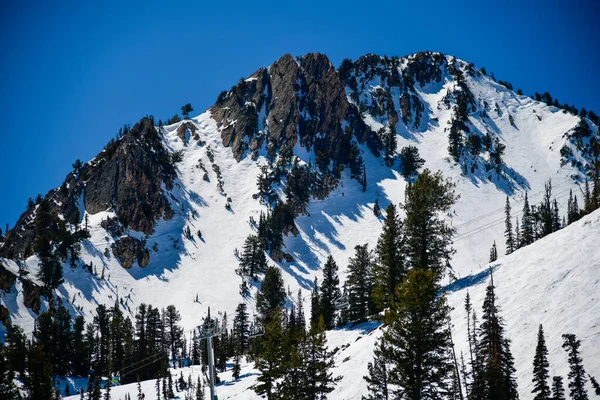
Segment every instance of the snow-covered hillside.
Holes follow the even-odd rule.
[[[495,240],[500,254],[504,254],[504,203],[509,195],[515,217],[519,216],[526,191],[531,205],[540,202],[546,180],[552,179],[554,194],[564,216],[569,189],[581,197],[579,185],[584,176],[577,164],[561,164],[561,147],[571,148],[574,160],[586,160],[565,134],[576,128],[582,118],[518,94],[480,73],[469,73],[472,65],[445,55],[439,64],[440,78],[410,88],[412,117],[406,121],[373,111],[377,96],[390,94],[392,108],[404,116],[403,91],[384,82],[378,69],[387,70],[383,60],[371,71],[352,70],[349,76],[359,81],[355,88],[345,87],[348,102],[361,109],[360,118],[374,133],[393,126],[399,149],[407,145],[417,145],[426,169],[440,170],[455,183],[460,197],[450,218],[457,229],[454,246],[457,251],[450,263],[456,278],[486,273],[490,247]],[[137,263],[125,270],[110,249],[116,239],[99,224],[106,218],[116,216],[111,210],[89,214],[80,201],[81,220],[88,216],[91,238],[83,242],[81,259],[107,278],[99,279],[82,270],[65,267],[65,283],[55,292],[72,312],[90,317],[98,304],[114,304],[117,298],[125,300],[125,308],[132,314],[141,302],[161,308],[173,303],[182,312],[182,324],[186,331],[198,325],[208,309],[231,312],[242,299],[239,294],[240,279],[235,273],[238,262],[233,252],[253,230],[249,218],[257,220],[261,210],[267,210],[255,197],[260,166],[268,164],[266,143],[258,148],[256,161],[246,153],[238,162],[230,147],[223,145],[223,130],[210,110],[194,118],[160,128],[161,142],[171,152],[181,152],[182,160],[176,164],[177,176],[171,189],[163,187],[175,216],[168,220],[159,220],[152,235],[130,230],[124,234],[143,240],[150,253],[150,263],[142,268]],[[526,390],[533,341],[538,323],[545,324],[553,368],[564,375],[560,334],[569,331],[578,334],[583,341],[584,357],[591,372],[600,373],[598,327],[597,293],[599,252],[593,242],[600,216],[596,214],[498,262],[494,275],[517,362],[521,391]],[[321,278],[321,266],[330,253],[340,266],[340,280],[345,281],[347,261],[357,244],[375,244],[381,230],[381,220],[372,213],[376,198],[382,207],[403,202],[406,183],[396,163],[390,168],[381,157],[374,156],[367,143],[359,145],[367,173],[366,192],[345,168],[339,186],[324,200],[311,199],[307,214],[295,219],[300,234],[285,237],[285,250],[295,261],[277,262],[292,293],[301,288],[306,296],[315,277]],[[489,155],[465,156],[458,164],[448,153],[448,135],[455,113],[456,93],[462,90],[450,65],[456,65],[473,98],[469,104],[468,121],[470,131],[482,136],[489,134],[506,146],[501,175],[484,169]],[[366,336],[361,329],[330,332],[331,344],[354,343],[338,354],[338,374],[345,376],[333,398],[355,398],[365,387],[359,379],[364,373],[376,332]],[[11,290],[0,298],[0,303],[9,310],[11,321],[31,332],[36,314],[25,306],[21,281],[17,281]],[[461,307],[464,289],[449,294],[454,307],[455,340],[460,347],[466,338]],[[315,163],[316,154],[297,143],[293,153],[306,163]],[[20,264],[34,282],[38,261],[35,254]],[[241,383],[220,389],[231,397],[254,378],[250,370]],[[480,306],[484,285],[483,280],[470,288],[475,305]],[[19,262],[3,257],[0,262],[10,271],[18,274]],[[259,118],[260,135],[268,133],[271,119]],[[398,74],[406,76],[411,57],[398,63]],[[595,137],[599,129],[586,119]],[[43,298],[41,310],[48,308],[48,300]],[[422,106],[418,123],[414,117]],[[255,111],[264,117],[264,107]],[[192,236],[183,234],[188,227]]]
[[[566,378],[568,372],[567,355],[562,346],[562,333],[575,333],[581,341],[584,366],[589,374],[596,376],[600,375],[600,269],[600,252],[593,250],[600,232],[600,210],[558,232],[514,253],[486,266],[492,269],[501,315],[505,321],[507,336],[512,340],[511,349],[515,359],[520,396],[524,399],[532,398],[531,391],[532,363],[537,337],[537,328],[540,323],[544,326],[549,354],[550,376],[559,375]],[[366,392],[366,386],[362,378],[367,372],[367,363],[373,360],[372,349],[381,332],[381,325],[375,321],[351,327],[338,329],[326,333],[330,350],[336,349],[334,375],[343,377],[330,397],[342,400],[360,399]],[[452,307],[453,336],[458,356],[462,352],[468,359],[466,320],[463,304],[468,290],[476,311],[480,314],[486,287],[490,279],[489,268],[480,273],[468,276],[446,288],[449,302]],[[234,381],[229,370],[219,375],[223,381],[216,389],[220,399],[261,399],[251,390],[258,373],[251,363],[243,363],[241,377],[238,381]],[[127,392],[134,398],[137,393],[137,383],[111,389],[113,398],[123,398]],[[191,375],[193,383],[201,373],[199,367],[171,369],[174,378]],[[154,399],[155,381],[146,381],[141,384],[147,400]]]

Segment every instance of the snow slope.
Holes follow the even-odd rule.
[[[100,221],[113,213],[105,212],[89,215],[91,238],[82,244],[82,260],[94,264],[99,277],[104,270],[104,280],[77,269],[65,268],[65,283],[56,291],[73,314],[83,314],[89,319],[98,304],[114,304],[118,297],[125,300],[125,309],[133,315],[140,302],[162,308],[172,303],[181,311],[183,328],[188,331],[200,323],[207,310],[232,312],[241,300],[237,289],[241,281],[234,271],[238,265],[233,250],[242,247],[244,240],[252,231],[248,220],[266,209],[252,196],[257,192],[256,181],[261,165],[266,164],[264,148],[256,162],[247,156],[237,163],[228,147],[223,146],[219,129],[208,111],[190,120],[165,127],[161,131],[164,144],[170,151],[183,151],[183,161],[177,164],[177,178],[169,200],[176,216],[168,221],[160,220],[153,235],[145,238],[151,254],[150,264],[143,269],[136,265],[126,271],[109,251],[114,240],[100,225]],[[570,188],[582,199],[577,182],[583,176],[578,169],[569,165],[561,166],[560,148],[568,141],[564,135],[580,122],[578,117],[509,90],[483,75],[465,75],[466,83],[476,100],[468,120],[476,132],[491,134],[505,144],[503,179],[481,169],[466,173],[448,155],[448,131],[453,109],[444,104],[444,98],[457,87],[450,73],[443,73],[441,82],[415,86],[415,92],[426,108],[419,127],[407,128],[399,121],[396,129],[399,149],[410,144],[417,146],[427,168],[440,171],[454,182],[460,197],[450,218],[457,231],[454,245],[457,251],[451,262],[454,275],[460,278],[486,272],[490,246],[495,240],[500,254],[504,254],[504,204],[506,196],[510,196],[514,216],[518,217],[526,191],[531,205],[541,201],[545,182],[550,178],[563,215]],[[598,344],[598,310],[587,296],[597,290],[598,272],[591,264],[586,270],[575,269],[573,251],[584,249],[588,252],[582,262],[597,260],[598,252],[591,242],[597,232],[597,217],[592,216],[550,237],[499,261],[496,276],[498,289],[521,375],[530,357],[527,345],[535,336],[537,324],[547,322],[526,320],[531,305],[555,304],[566,309],[576,307],[585,312],[578,317],[547,311],[538,313],[548,319],[547,332],[554,365],[558,365],[561,333],[569,327],[584,340],[584,357],[590,362],[600,357],[591,345]],[[357,244],[375,244],[381,230],[381,220],[373,214],[372,208],[377,197],[383,209],[391,202],[398,204],[404,200],[406,180],[399,174],[397,164],[391,169],[361,144],[361,154],[365,161],[368,182],[366,192],[344,170],[340,184],[325,200],[311,200],[307,215],[296,218],[299,235],[285,237],[286,252],[293,256],[294,261],[276,263],[282,268],[285,281],[293,293],[299,288],[307,296],[315,277],[321,279],[321,266],[330,253],[340,266],[340,280],[345,281],[347,261]],[[339,374],[348,374],[339,386],[353,388],[351,392],[337,392],[333,398],[352,398],[363,385],[357,377],[364,373],[375,333],[358,340],[351,353],[362,355],[338,364]],[[31,333],[36,315],[24,305],[21,283],[17,282],[11,291],[0,298],[0,303],[9,309],[12,321]],[[455,308],[456,342],[462,344],[465,337],[460,305],[465,291],[451,292],[450,299]],[[179,138],[176,129],[185,122],[194,124],[200,141]],[[359,331],[331,331],[331,343],[354,342]],[[361,116],[365,122],[377,129],[389,122],[365,111]],[[313,153],[297,146],[294,153],[305,162],[316,161]],[[32,255],[23,265],[33,278],[37,270],[38,258]],[[471,288],[474,302],[479,305],[485,284],[479,283]],[[209,147],[222,176],[223,190],[218,187],[218,178],[207,153]],[[366,84],[365,97],[383,83],[376,77]],[[1,259],[4,266],[16,273],[19,267],[14,260]],[[565,259],[567,266],[549,267],[557,259]],[[189,226],[194,238],[189,239],[182,233]],[[398,93],[394,93],[394,109],[399,110]],[[243,383],[222,389],[239,391]],[[143,239],[143,234],[130,230],[129,235]],[[520,381],[521,388],[528,386],[524,374]],[[231,210],[226,209],[227,197],[232,199]],[[200,160],[209,179],[204,181]],[[48,307],[48,300],[43,300],[42,310]],[[241,381],[250,382],[252,374]],[[584,272],[589,276],[579,281]],[[195,233],[201,230],[202,240]]]
[[[493,268],[493,275],[500,312],[505,322],[507,336],[512,340],[511,349],[515,359],[520,397],[524,399],[532,399],[531,368],[536,343],[538,325],[543,323],[549,352],[550,376],[562,375],[567,383],[567,354],[561,346],[563,333],[574,333],[581,341],[581,350],[586,371],[597,378],[600,374],[600,266],[600,252],[596,245],[600,232],[600,210],[563,229],[485,267]],[[367,363],[372,361],[372,349],[382,329],[378,323],[370,322],[350,328],[336,329],[327,333],[328,345],[331,350],[338,348],[335,358],[336,366],[333,370],[334,375],[343,377],[329,397],[341,400],[360,399],[367,388],[362,378],[367,372]],[[461,351],[468,359],[466,320],[463,305],[467,290],[470,294],[475,310],[480,316],[485,290],[490,280],[488,271],[466,277],[445,288],[452,308],[453,336],[459,358]],[[219,375],[223,382],[216,388],[220,399],[261,399],[250,388],[256,381],[257,373],[252,364],[243,363],[240,380],[233,381],[230,370]],[[113,398],[123,398],[127,392],[134,398],[137,393],[137,383],[111,389]],[[190,373],[194,383],[200,373],[199,367],[170,370],[175,378],[183,373],[185,380]],[[146,381],[141,384],[147,400],[154,400],[154,381]]]

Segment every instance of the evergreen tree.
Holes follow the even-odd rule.
[[[77,316],[75,320],[73,335],[73,350],[72,371],[75,376],[85,376],[89,370],[88,359],[87,355],[88,351],[87,345],[84,334],[85,324],[84,316]]]
[[[525,197],[522,216],[521,231],[521,247],[528,245],[534,242],[533,217],[529,204],[527,191]]]
[[[234,318],[233,323],[233,339],[235,343],[236,354],[245,354],[248,347],[249,341],[249,317],[247,311],[247,305],[243,302],[238,304]]]
[[[533,379],[534,387],[532,391],[535,395],[534,400],[550,400],[551,396],[550,386],[548,382],[549,376],[549,372],[548,351],[545,342],[544,334],[542,325],[540,324],[538,332],[538,339],[533,364]]]
[[[337,265],[331,255],[329,255],[323,269],[323,279],[320,290],[321,294],[321,301],[320,310],[324,320],[325,326],[328,330],[335,326],[337,314],[337,306],[341,298],[341,294],[339,286],[338,269]]]
[[[600,385],[594,377],[590,375],[588,375],[589,378],[593,388],[594,388],[594,393],[598,396],[600,396]]]
[[[425,162],[425,160],[420,157],[417,146],[410,145],[403,148],[400,153],[401,159],[401,164],[402,172],[403,176],[408,177],[416,175]]]
[[[198,376],[196,388],[196,400],[203,400],[205,399],[204,394],[204,390],[201,383],[200,376]]]
[[[14,371],[11,367],[8,357],[6,355],[6,350],[5,346],[0,345],[0,399],[16,399],[20,398],[19,393],[14,383]]]
[[[240,256],[239,265],[238,269],[235,271],[241,276],[256,279],[257,274],[265,273],[267,266],[267,262],[262,241],[257,235],[249,235],[245,241],[242,253]]]
[[[505,227],[506,249],[506,255],[510,254],[516,249],[515,242],[513,232],[510,201],[508,195],[506,199],[505,212]]]
[[[46,400],[54,398],[54,390],[51,378],[52,372],[52,366],[50,362],[46,357],[44,350],[39,344],[33,344],[28,354],[27,360],[28,362],[27,368],[28,374],[24,380],[24,388],[28,391],[28,400]]]
[[[577,196],[573,196],[572,191],[571,189],[570,191],[568,203],[567,218],[567,223],[570,224],[576,221],[580,218],[580,211],[578,203]]]
[[[368,370],[368,375],[363,378],[367,383],[368,396],[362,396],[362,400],[386,400],[390,399],[389,377],[388,366],[386,365],[385,350],[385,346],[382,338],[375,344],[373,362],[369,362],[367,366]]]
[[[255,367],[259,372],[256,385],[252,388],[259,396],[265,396],[269,400],[274,399],[274,393],[277,381],[283,376],[283,364],[285,356],[282,344],[284,341],[282,314],[281,308],[277,307],[271,312],[265,328],[265,333],[262,339],[262,351],[257,358],[255,363]]]
[[[588,180],[586,178],[586,180],[584,188],[584,210],[585,214],[589,214],[592,210],[592,202],[590,189]]]
[[[334,377],[330,371],[335,365],[333,352],[328,350],[325,332],[325,325],[322,317],[318,324],[312,326],[306,338],[303,343],[301,354],[304,376],[300,379],[303,383],[301,394],[301,398],[310,400],[325,399],[327,394],[333,391],[337,382],[342,378],[340,377]]]
[[[189,103],[188,103],[181,107],[182,114],[185,119],[188,119],[189,117],[189,113],[192,112],[193,112],[193,108],[191,104]]]
[[[300,289],[299,289],[297,293],[297,317],[296,315],[297,321],[297,328],[298,332],[300,332],[302,336],[305,334],[306,330],[306,322],[304,310],[302,293]]]
[[[482,369],[481,373],[477,373],[475,377],[474,390],[477,389],[476,395],[482,395],[487,399],[518,399],[517,384],[516,385],[514,362],[510,349],[510,341],[504,337],[504,327],[496,302],[493,278],[487,288],[483,308],[482,322],[479,333],[479,341],[477,351],[477,357]]]
[[[409,184],[406,191],[406,201],[403,207],[406,213],[405,232],[406,253],[410,264],[413,268],[430,269],[438,275],[442,274],[447,261],[453,252],[450,245],[452,236],[455,230],[440,215],[448,212],[458,197],[454,193],[454,184],[444,179],[441,172],[432,173],[426,168],[419,176],[414,184]]]
[[[375,216],[379,217],[381,214],[381,208],[379,204],[379,198],[376,198],[376,200],[373,207],[373,211]]]
[[[386,359],[390,364],[389,383],[397,386],[395,394],[398,398],[414,400],[440,398],[448,395],[452,366],[450,358],[450,335],[448,327],[449,309],[444,296],[439,294],[440,290],[436,274],[431,270],[420,268],[410,271],[406,278],[397,288],[390,308],[386,310],[385,319],[388,326],[383,335],[386,346]]]
[[[355,246],[355,257],[349,259],[348,276],[346,283],[346,288],[348,296],[348,319],[351,321],[365,321],[370,311],[370,298],[372,289],[371,278],[371,268],[372,262],[370,253],[368,249],[368,244]]]
[[[181,320],[180,314],[174,305],[168,305],[164,314],[166,337],[167,342],[169,345],[169,355],[172,360],[176,360],[178,353],[178,349],[181,347],[183,334],[183,329],[178,325]]]
[[[515,250],[520,248],[524,245],[522,244],[521,231],[519,225],[518,217],[515,217],[515,246],[516,246]]]
[[[321,299],[318,282],[316,276],[313,283],[313,289],[311,292],[311,312],[310,325],[317,324],[322,315],[320,308],[321,304]]]
[[[374,286],[373,299],[378,311],[388,307],[396,287],[406,275],[406,268],[403,251],[404,250],[403,225],[396,208],[392,202],[386,209],[386,214],[383,223],[383,229],[377,243],[376,250],[378,261],[373,267],[373,281]]]
[[[240,358],[241,358],[239,354],[236,354],[234,358],[234,363],[232,369],[232,376],[236,381],[239,379],[241,371]]]
[[[582,359],[579,352],[580,342],[574,334],[563,334],[562,336],[564,341],[562,346],[567,351],[569,367],[570,369],[568,374],[569,382],[569,391],[571,399],[576,400],[588,400],[588,395],[585,386],[587,379],[584,367],[583,368]]]
[[[283,307],[286,299],[286,294],[283,280],[280,269],[276,267],[270,266],[267,269],[261,288],[256,296],[256,308],[264,322],[268,322],[270,313],[275,309]]]
[[[497,250],[495,240],[490,251],[490,255],[489,260],[490,263],[496,261],[498,256],[497,254]]]
[[[52,237],[51,235],[56,226],[55,217],[51,212],[49,201],[44,199],[40,204],[37,210],[35,221],[36,238],[34,244],[34,251],[37,253],[40,260],[37,277],[43,284],[44,292],[49,293],[60,285],[63,281],[63,270],[60,262],[53,252]]]
[[[562,376],[554,376],[553,378],[552,389],[552,400],[566,400],[564,387],[563,384],[563,380]]]

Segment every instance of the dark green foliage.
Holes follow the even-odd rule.
[[[307,165],[300,165],[297,158],[296,158],[293,166],[287,177],[287,181],[284,189],[288,203],[290,203],[294,211],[294,215],[307,214],[306,208],[310,199],[311,174],[310,169]]]
[[[395,205],[392,203],[386,208],[386,214],[383,223],[383,229],[376,246],[377,262],[373,267],[373,300],[378,311],[382,310],[389,305],[396,287],[406,275],[406,265],[404,251],[404,226],[399,216]]]
[[[188,103],[181,107],[182,114],[185,119],[188,119],[189,117],[189,113],[193,112],[193,108],[191,104],[189,103]]]
[[[511,254],[517,248],[515,244],[515,239],[513,233],[512,221],[511,216],[511,208],[510,203],[508,195],[506,199],[505,212],[505,231],[504,235],[506,240],[506,255]]]
[[[397,385],[394,393],[398,398],[415,400],[424,399],[443,398],[448,394],[452,364],[450,358],[450,335],[448,326],[449,308],[443,295],[439,296],[440,286],[436,283],[437,275],[431,270],[420,268],[410,271],[405,280],[397,287],[391,307],[386,311],[385,320],[388,327],[384,332],[385,350],[386,359],[390,363],[389,384]]]
[[[36,237],[34,244],[34,250],[38,255],[40,259],[39,270],[36,277],[41,280],[44,286],[44,290],[48,293],[59,286],[63,281],[63,273],[62,266],[58,258],[54,255],[52,243],[52,232],[48,228],[55,228],[56,224],[56,219],[51,213],[49,201],[43,200],[38,208],[35,221]]]
[[[242,253],[239,258],[239,266],[236,272],[239,276],[255,279],[257,278],[257,274],[264,274],[267,268],[267,261],[263,246],[263,241],[256,235],[249,235],[245,241]]]
[[[269,322],[271,313],[277,309],[283,307],[286,299],[286,294],[284,286],[284,282],[281,273],[281,271],[278,267],[268,266],[265,276],[260,289],[256,296],[256,307],[263,321]]]
[[[11,370],[20,374],[24,373],[27,367],[26,359],[22,356],[27,353],[27,339],[22,328],[16,325],[11,325],[7,330],[5,338],[5,353],[7,360],[11,367]]]
[[[19,395],[18,391],[14,383],[14,370],[11,365],[7,356],[7,350],[4,346],[0,345],[0,399],[18,399]]]
[[[54,397],[54,390],[51,378],[52,372],[52,366],[48,359],[47,359],[42,346],[38,344],[33,344],[28,354],[28,362],[27,369],[29,373],[24,380],[24,388],[28,391],[28,400],[47,400]]]
[[[388,368],[384,354],[385,352],[385,346],[382,338],[377,343],[374,349],[374,353],[373,362],[369,362],[367,366],[368,372],[368,376],[363,377],[367,383],[368,396],[362,396],[362,400],[388,400],[390,397],[389,380],[390,380]]]
[[[374,215],[378,217],[381,216],[381,208],[379,204],[379,198],[377,198],[374,204],[373,209]]]
[[[283,347],[284,339],[282,313],[281,308],[277,307],[270,312],[270,318],[265,327],[265,333],[262,339],[262,348],[263,350],[257,358],[255,363],[255,367],[259,372],[256,385],[252,388],[258,395],[265,396],[268,400],[276,398],[273,394],[276,388],[277,380],[283,376],[283,365],[285,356]]]
[[[542,325],[540,324],[538,332],[538,337],[535,354],[533,362],[533,377],[532,381],[534,385],[532,392],[535,394],[534,400],[551,400],[551,392],[548,380],[549,380],[549,371],[548,352],[545,341],[543,329]]]
[[[472,134],[468,136],[467,141],[467,145],[469,149],[469,150],[474,157],[478,156],[481,151],[482,147],[482,140],[480,136],[476,134]]]
[[[372,290],[371,274],[372,266],[372,258],[368,248],[368,244],[355,246],[355,253],[354,257],[349,259],[348,272],[348,277],[346,281],[346,287],[348,299],[348,308],[347,315],[349,321],[365,321],[372,308],[370,299]]]
[[[495,240],[490,251],[489,261],[490,263],[496,261],[498,257],[496,245]]]
[[[237,381],[239,379],[241,371],[240,358],[239,354],[234,357],[234,363],[232,369],[232,375],[233,379]]]
[[[496,136],[494,143],[493,149],[490,153],[490,161],[496,172],[496,173],[500,174],[502,170],[502,167],[504,163],[502,157],[503,157],[506,146],[500,142],[499,138]]]
[[[495,399],[518,399],[517,385],[515,375],[514,360],[510,351],[510,341],[504,336],[504,327],[496,302],[493,279],[487,287],[483,308],[482,322],[479,331],[479,340],[476,351],[478,367],[474,379],[472,393],[476,398]]]
[[[332,256],[330,254],[323,268],[323,280],[320,289],[321,296],[320,297],[321,302],[320,309],[326,329],[331,329],[336,325],[337,311],[337,306],[341,299],[341,294],[339,286],[338,268]]]
[[[598,396],[600,396],[600,385],[595,378],[594,376],[588,375],[589,378],[593,388],[594,388],[594,393]]]
[[[458,123],[453,122],[450,128],[450,132],[448,137],[449,141],[448,149],[449,153],[454,159],[456,162],[460,158],[463,145],[463,135]]]
[[[233,322],[233,332],[232,332],[234,344],[237,354],[245,354],[249,344],[249,333],[250,335],[249,318],[246,303],[241,302],[237,307]]]
[[[552,388],[552,400],[566,400],[564,387],[563,384],[563,377],[561,376],[555,376],[553,377]]]
[[[521,248],[522,247],[533,243],[535,239],[534,234],[534,220],[531,209],[529,205],[528,196],[526,191],[524,202],[522,215],[521,232],[521,239],[519,244]]]
[[[455,230],[445,222],[440,214],[448,212],[458,197],[454,191],[455,185],[449,181],[444,179],[441,172],[432,173],[426,168],[419,176],[414,184],[409,184],[406,191],[406,200],[403,207],[406,213],[405,228],[405,243],[408,262],[413,268],[430,269],[438,275],[442,274],[447,261],[453,253],[451,246],[451,238]]]
[[[170,356],[173,360],[177,358],[177,351],[184,343],[182,342],[183,336],[183,329],[179,325],[181,318],[180,314],[174,305],[168,305],[163,315],[166,342],[169,344],[169,348]]]
[[[588,395],[585,387],[587,380],[587,378],[585,370],[583,366],[582,359],[579,352],[580,342],[574,334],[563,334],[562,336],[564,341],[562,347],[566,350],[568,355],[569,371],[568,375],[569,381],[569,393],[572,400],[588,400]]]
[[[403,147],[400,153],[401,157],[401,164],[402,172],[403,176],[408,177],[412,176],[418,173],[418,169],[422,167],[425,162],[425,160],[420,157],[417,146],[408,145],[410,146]]]
[[[311,311],[310,324],[312,325],[317,324],[322,315],[320,307],[321,307],[321,296],[319,290],[319,286],[316,276],[313,285],[313,289],[311,292]]]

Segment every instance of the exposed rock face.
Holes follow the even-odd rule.
[[[16,280],[16,276],[5,268],[2,264],[1,262],[0,265],[0,290],[6,293],[11,290]]]
[[[230,146],[237,160],[242,158],[246,150],[254,151],[264,144],[266,139],[270,150],[283,150],[292,148],[299,141],[301,146],[308,150],[325,151],[336,162],[343,164],[348,162],[351,138],[353,134],[361,144],[367,142],[376,153],[380,147],[375,134],[362,121],[355,106],[349,103],[346,97],[344,85],[334,67],[326,56],[318,53],[312,53],[297,59],[288,54],[276,61],[268,70],[264,68],[257,71],[250,78],[243,80],[230,91],[222,94],[211,110],[213,116],[222,129],[221,133],[223,142],[226,146]],[[347,132],[342,129],[344,121],[348,126]],[[259,115],[265,115],[261,121]]]
[[[40,311],[41,302],[42,288],[28,280],[22,280],[23,287],[24,305],[29,308],[31,308],[38,315]]]
[[[141,268],[147,266],[150,260],[150,254],[141,241],[135,238],[126,236],[121,238],[112,245],[112,248],[115,255],[120,261],[122,266],[127,269],[131,268],[136,261]]]
[[[121,224],[146,234],[151,234],[158,219],[162,218],[169,219],[174,214],[161,188],[163,184],[170,190],[176,174],[168,152],[162,145],[152,119],[145,117],[117,141],[111,141],[94,160],[83,165],[79,170],[69,173],[61,187],[50,191],[45,197],[51,203],[53,214],[62,216],[70,224],[82,224],[82,210],[77,206],[82,195],[87,213],[94,214],[100,211],[112,210],[116,213]],[[23,213],[14,228],[7,233],[4,246],[0,249],[0,255],[11,258],[30,256],[33,252],[35,207]]]
[[[190,122],[184,122],[178,127],[177,131],[177,135],[183,142],[187,144],[192,136],[195,134],[196,130],[196,126]]]
[[[10,315],[9,310],[5,307],[2,305],[0,305],[0,323],[1,323],[7,328],[11,326]]]

